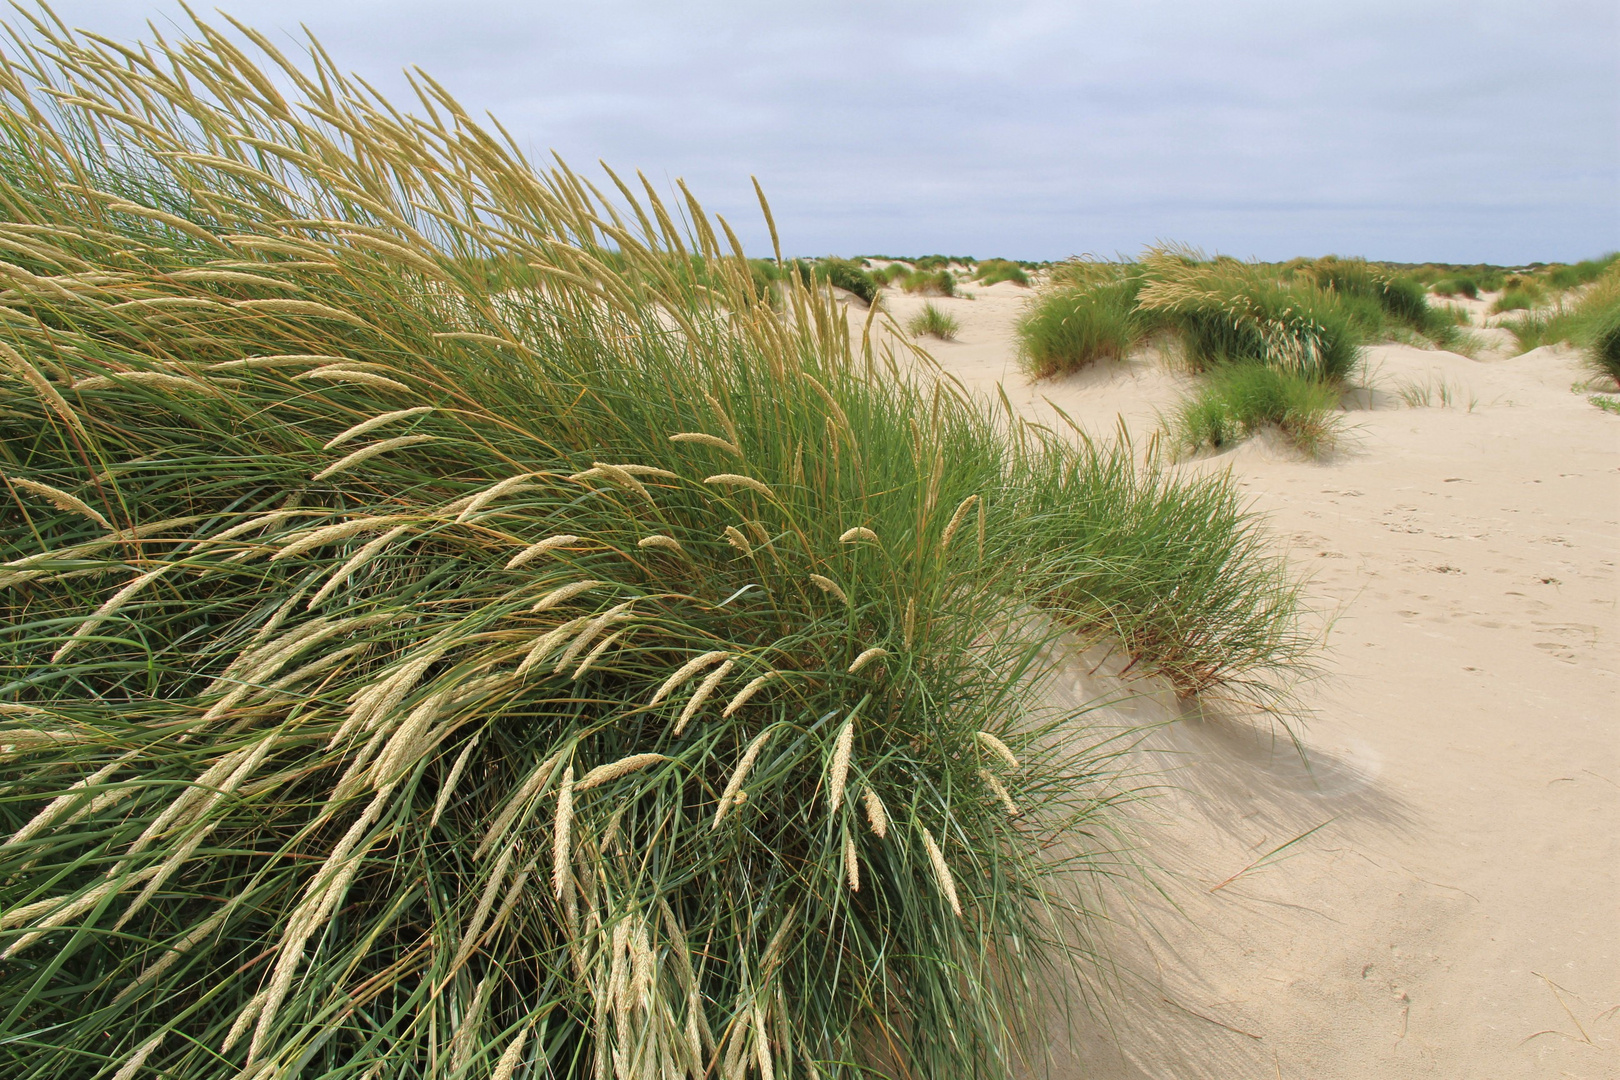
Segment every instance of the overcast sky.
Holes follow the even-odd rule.
[[[653,3],[630,0],[238,0],[225,10],[286,42],[307,24],[337,60],[403,102],[402,67],[421,66],[475,111],[488,109],[539,156],[554,148],[579,169],[601,158],[665,184],[683,176],[709,210],[724,213],[755,252],[768,249],[748,178],[763,182],[790,254],[944,253],[1045,259],[1134,251],[1163,238],[1247,258],[1335,253],[1405,261],[1569,261],[1620,247],[1620,4],[1613,0],[1514,0],[1066,2]],[[182,14],[172,1],[57,0],[64,21],[122,39],[141,36],[148,17],[170,29]]]

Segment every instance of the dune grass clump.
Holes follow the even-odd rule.
[[[1120,360],[1143,339],[1151,324],[1137,312],[1136,298],[1140,287],[1140,276],[1125,273],[1097,278],[1090,283],[1057,285],[1044,292],[1020,319],[1017,325],[1021,363],[1032,376],[1041,377],[1073,373],[1100,361]]]
[[[1120,780],[1104,736],[1039,710],[1043,659],[1058,630],[1109,637],[1183,691],[1267,696],[1309,649],[1294,620],[1298,590],[1229,480],[1140,468],[1127,449],[1072,445],[853,348],[840,306],[776,257],[771,278],[683,188],[678,208],[608,172],[600,187],[557,162],[543,174],[423,76],[415,116],[341,75],[317,48],[302,67],[247,30],[269,70],[218,31],[128,50],[37,21],[4,60],[0,328],[0,1015],[0,1074],[18,1080],[598,1076],[1002,1075],[1039,1039],[1037,999],[1091,947],[1070,873],[1110,874]],[[526,267],[520,283],[492,293],[487,267]],[[783,307],[757,302],[763,276]]]
[[[1573,303],[1561,299],[1549,307],[1532,311],[1521,317],[1503,323],[1514,335],[1521,352],[1562,342],[1572,344],[1581,350],[1596,373],[1620,378],[1620,343],[1617,339],[1616,327],[1620,325],[1620,272],[1612,270],[1597,280]]]
[[[1492,304],[1490,310],[1497,314],[1512,311],[1528,311],[1542,304],[1545,300],[1545,291],[1533,278],[1517,275],[1506,278],[1503,291]]]
[[[1546,278],[1548,286],[1560,290],[1568,290],[1597,281],[1613,266],[1620,262],[1620,252],[1613,252],[1595,259],[1583,260],[1574,264],[1554,266],[1547,273]]]
[[[827,258],[816,262],[815,267],[816,274],[825,279],[829,284],[852,293],[868,304],[875,302],[879,295],[881,287],[873,275],[852,261],[838,258]]]
[[[923,308],[906,323],[907,330],[915,337],[930,336],[946,341],[954,340],[960,330],[958,320],[929,301]]]
[[[975,279],[981,284],[988,286],[1007,281],[1028,288],[1032,283],[1024,268],[1017,263],[1003,259],[989,259],[977,265]]]
[[[1471,299],[1477,299],[1481,288],[1472,277],[1448,277],[1435,282],[1431,289],[1437,296],[1451,298],[1461,296]]]
[[[1192,451],[1224,449],[1263,430],[1274,429],[1292,445],[1307,455],[1316,455],[1332,443],[1337,429],[1338,393],[1319,381],[1287,370],[1250,364],[1235,364],[1212,370],[1199,390],[1179,407],[1168,425],[1182,448]]]
[[[903,276],[900,280],[900,284],[905,293],[948,297],[956,295],[956,283],[954,275],[950,271],[943,269],[932,270],[918,269]]]
[[[1337,384],[1346,378],[1358,362],[1362,338],[1339,296],[1310,284],[1280,281],[1272,267],[1229,259],[1203,260],[1194,253],[1173,249],[1158,249],[1143,260],[1145,281],[1138,298],[1138,307],[1174,324],[1185,345],[1186,359],[1195,371],[1205,371],[1230,363],[1252,363],[1281,368],[1321,382]]]

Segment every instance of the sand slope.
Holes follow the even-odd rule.
[[[1301,689],[1308,767],[1277,730],[1211,706],[1191,715],[1150,684],[1115,712],[1122,721],[1166,720],[1140,752],[1142,763],[1164,769],[1170,789],[1146,805],[1140,852],[1160,867],[1165,896],[1140,888],[1117,907],[1113,951],[1122,972],[1107,1024],[1086,1020],[1074,1040],[1053,1020],[1056,1077],[1593,1078],[1620,1076],[1620,636],[1615,564],[1620,558],[1620,418],[1600,412],[1570,388],[1587,376],[1567,348],[1483,360],[1395,345],[1368,350],[1368,379],[1341,450],[1312,463],[1261,440],[1184,468],[1231,468],[1312,581],[1312,604],[1334,620],[1321,679]],[[964,327],[957,343],[927,343],[944,368],[971,389],[993,395],[997,381],[1026,415],[1057,426],[1054,406],[1105,438],[1122,418],[1140,440],[1189,383],[1150,356],[1033,386],[1016,369],[1012,327],[1029,291],[1004,283],[966,300],[937,299]],[[1116,688],[1075,666],[1066,691],[1078,702]],[[902,320],[924,301],[890,292],[886,302]],[[1239,873],[1267,852],[1313,828],[1318,830],[1247,873]],[[1400,398],[1401,387],[1431,401],[1415,409]]]

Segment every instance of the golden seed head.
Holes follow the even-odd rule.
[[[848,673],[852,674],[856,673],[872,661],[884,658],[890,655],[887,650],[879,647],[874,647],[865,650],[857,656],[847,669]]]
[[[1000,739],[991,733],[983,731],[978,731],[975,736],[981,744],[1004,761],[1012,768],[1016,769],[1020,767],[1019,761],[1008,746]]]
[[[868,786],[863,789],[862,797],[869,826],[874,834],[880,838],[886,838],[889,822],[886,808],[874,789]]]
[[[847,605],[849,600],[843,589],[838,584],[828,577],[818,574],[812,574],[808,576],[812,583],[839,601]]]

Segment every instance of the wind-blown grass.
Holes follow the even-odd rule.
[[[1255,363],[1291,371],[1317,381],[1336,383],[1347,377],[1358,361],[1362,338],[1336,294],[1310,284],[1280,281],[1271,267],[1228,259],[1205,261],[1192,252],[1160,248],[1142,261],[1146,277],[1137,306],[1173,323],[1183,339],[1188,362],[1197,371],[1233,363]]]
[[[1294,624],[1296,589],[1226,478],[1174,478],[1118,449],[1076,448],[1011,417],[998,423],[936,380],[882,372],[822,291],[745,258],[724,222],[607,175],[614,199],[559,162],[543,175],[424,77],[419,118],[395,110],[316,55],[306,68],[284,61],[256,34],[274,77],[203,25],[195,42],[128,51],[37,23],[5,60],[0,309],[0,756],[0,1073],[21,1080],[130,1076],[370,1077],[837,1075],[880,1063],[918,1077],[1003,1074],[1024,1044],[1045,973],[1076,963],[1089,940],[1065,872],[1110,873],[1115,765],[1079,722],[1032,710],[1050,636],[1031,608],[1080,633],[1107,634],[1183,690],[1266,694],[1307,649]],[[524,268],[492,292],[489,267]]]

